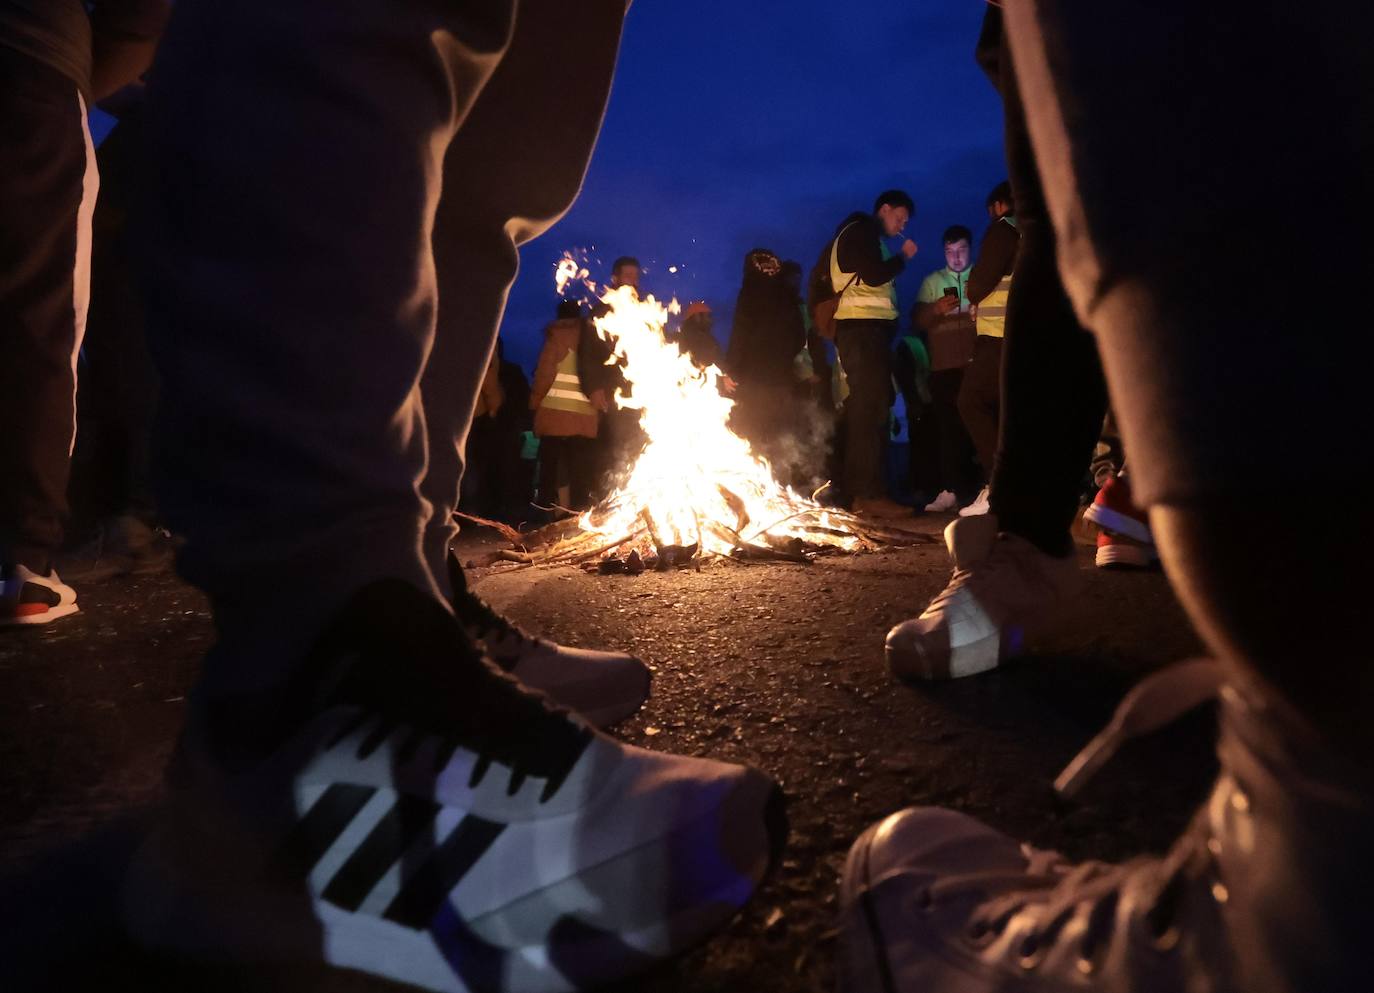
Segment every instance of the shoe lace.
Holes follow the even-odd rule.
[[[521,654],[540,644],[541,640],[527,633],[493,608],[468,588],[465,575],[455,556],[449,555],[449,572],[453,593],[452,604],[455,615],[473,640],[485,646],[489,658],[506,671],[510,671]]]
[[[477,595],[466,590],[455,591],[454,602],[455,612],[471,637],[487,646],[491,658],[506,670],[519,654],[540,641],[537,637],[528,634],[494,609]]]
[[[395,588],[364,591],[373,601],[354,600],[354,616],[367,617],[391,610],[390,623],[381,628],[364,624],[344,625],[323,645],[321,655],[351,658],[326,701],[360,708],[332,737],[331,748],[366,726],[368,730],[358,741],[357,756],[365,759],[393,736],[400,735],[395,761],[413,762],[426,741],[435,743],[430,770],[436,775],[449,765],[460,747],[476,755],[468,785],[476,787],[496,763],[511,770],[506,793],[513,796],[530,776],[546,781],[539,800],[546,803],[559,789],[596,733],[585,723],[538,692],[530,690],[486,656],[477,653],[460,625],[437,604],[427,602],[407,586],[398,601]]]
[[[997,895],[977,906],[969,921],[969,937],[977,942],[1000,934],[1019,913],[1033,912],[1031,926],[1016,950],[1024,967],[1033,966],[1083,906],[1088,906],[1086,925],[1079,940],[1080,968],[1091,972],[1099,946],[1112,931],[1118,899],[1126,885],[1148,873],[1146,884],[1154,888],[1144,918],[1159,950],[1169,950],[1178,939],[1173,919],[1186,884],[1210,866],[1205,817],[1199,816],[1171,855],[1162,862],[1143,858],[1117,865],[1094,861],[1073,865],[1057,853],[1026,849],[1027,864],[1020,872],[971,874],[937,882],[930,887],[928,900],[942,900],[969,893]],[[1197,706],[1217,696],[1224,682],[1220,664],[1207,659],[1176,664],[1146,678],[1123,699],[1109,724],[1069,764],[1054,782],[1057,794],[1072,799],[1126,741],[1165,726]]]

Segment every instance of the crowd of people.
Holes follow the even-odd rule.
[[[528,429],[540,440],[539,496],[550,506],[588,502],[639,445],[637,416],[613,401],[632,386],[575,303],[555,309],[532,386],[503,360],[495,338],[521,246],[550,228],[575,200],[608,100],[626,4],[588,0],[574,18],[543,0],[478,5],[270,0],[164,0],[0,0],[0,331],[0,387],[15,417],[0,435],[0,625],[46,625],[76,612],[76,591],[57,575],[77,413],[77,356],[101,306],[91,256],[99,177],[87,116],[151,66],[127,254],[159,392],[150,459],[142,449],[150,390],[108,390],[99,416],[123,449],[112,506],[131,563],[156,564],[146,480],[154,479],[158,520],[177,536],[177,569],[208,596],[216,622],[159,807],[121,877],[121,923],[139,946],[185,958],[237,963],[300,958],[437,990],[558,991],[613,983],[688,949],[732,919],[780,857],[788,834],[781,786],[755,768],[632,747],[600,730],[638,711],[650,694],[649,668],[629,653],[571,648],[524,633],[474,595],[452,548],[462,479],[506,479],[504,441]],[[1325,310],[1276,306],[1267,287],[1358,286],[1371,261],[1358,226],[1328,231],[1334,250],[1286,257],[1271,248],[1311,238],[1313,216],[1342,216],[1374,165],[1368,62],[1350,6],[1081,4],[989,3],[976,55],[1003,99],[1009,180],[988,197],[989,225],[975,251],[968,227],[945,231],[945,266],[924,279],[907,334],[900,335],[895,280],[918,251],[902,234],[916,204],[897,189],[841,220],[810,273],[767,248],[749,252],[724,354],[702,303],[672,333],[697,362],[722,365],[741,431],[784,468],[788,426],[833,409],[835,498],[865,514],[911,513],[891,498],[883,466],[895,391],[908,401],[914,480],[933,510],[963,510],[944,531],[952,574],[924,611],[886,633],[886,664],[905,683],[977,676],[1021,655],[1084,589],[1071,530],[1089,476],[1104,565],[1160,560],[1213,656],[1151,675],[1055,784],[1069,796],[1128,738],[1209,699],[1218,702],[1220,776],[1197,817],[1166,855],[1076,866],[949,808],[908,807],[857,838],[840,878],[839,986],[847,993],[1099,990],[1103,993],[1341,993],[1366,987],[1372,804],[1366,586],[1354,577],[1374,543],[1363,507],[1370,457],[1343,432],[1363,412],[1364,363],[1329,341]],[[1348,515],[1337,542],[1275,519],[1272,492],[1303,492],[1329,464],[1344,467]],[[147,370],[119,370],[127,326],[106,320],[107,382],[134,384]],[[637,285],[638,264],[619,261],[612,285]],[[512,155],[537,133],[539,155]]]
[[[975,255],[971,230],[957,223],[943,233],[944,267],[924,277],[906,328],[901,327],[896,280],[918,249],[909,239],[891,247],[917,208],[906,192],[891,189],[879,195],[872,210],[846,216],[828,241],[806,287],[801,264],[762,247],[747,253],[725,348],[716,336],[713,310],[707,301],[691,301],[666,336],[698,365],[721,369],[721,389],[735,401],[730,425],[768,463],[780,481],[857,511],[885,516],[929,513],[985,514],[999,428],[1001,341],[1019,240],[1010,183],[1003,181],[987,197],[990,224]],[[518,523],[587,509],[623,478],[643,440],[634,410],[619,411],[614,394],[630,390],[593,322],[606,308],[562,300],[547,328],[529,399],[535,444],[528,444],[529,419],[524,410],[488,403],[486,389],[470,436],[464,509]],[[908,437],[906,479],[892,477],[889,455],[896,397],[902,397]],[[639,288],[643,269],[632,255],[615,260],[608,285]],[[514,451],[539,463],[533,514],[528,502],[530,472],[521,473]],[[828,298],[834,303],[833,322],[817,324],[812,308]]]

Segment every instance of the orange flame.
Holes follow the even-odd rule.
[[[675,298],[666,307],[650,295],[641,301],[630,287],[620,287],[601,295],[610,312],[594,320],[598,333],[611,344],[632,389],[628,397],[618,391],[615,400],[620,407],[637,410],[647,441],[616,492],[578,519],[581,527],[614,540],[647,524],[664,545],[698,545],[701,554],[727,554],[740,542],[799,537],[812,544],[854,548],[860,544],[819,504],[778,483],[768,463],[752,451],[748,442],[730,430],[727,423],[734,401],[722,395],[719,387],[723,374],[715,365],[700,370],[678,346],[665,340],[664,330],[668,315],[680,311]]]

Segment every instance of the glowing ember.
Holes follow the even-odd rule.
[[[580,260],[570,252],[566,252],[555,266],[555,282],[559,296],[564,295],[571,284],[575,282],[583,284],[589,291],[596,293],[596,284],[589,279],[590,272]]]

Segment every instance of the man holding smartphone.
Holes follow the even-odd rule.
[[[952,225],[942,235],[946,266],[924,277],[912,314],[912,325],[925,335],[930,359],[930,439],[925,443],[936,451],[929,457],[934,499],[924,507],[926,512],[951,512],[972,500],[979,487],[972,460],[973,446],[958,410],[958,398],[966,366],[972,360],[975,332],[968,292],[972,232],[963,225]]]

